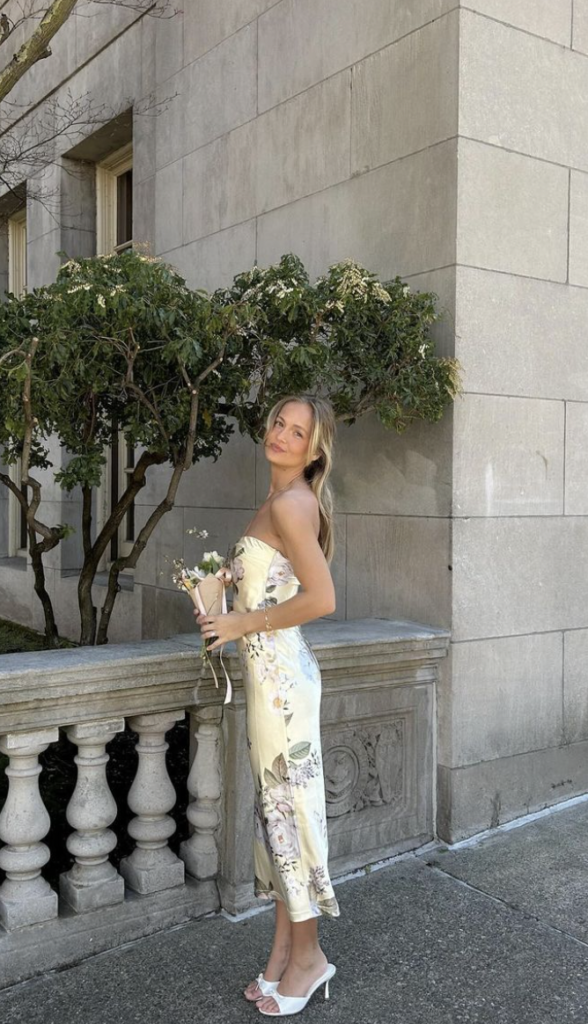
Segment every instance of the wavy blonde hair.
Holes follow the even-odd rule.
[[[271,430],[279,413],[286,404],[293,401],[305,404],[311,408],[313,417],[308,449],[309,457],[303,475],[318,500],[320,518],[319,543],[327,561],[331,562],[334,551],[333,510],[332,492],[327,481],[332,468],[333,450],[335,434],[335,417],[331,403],[327,399],[307,394],[284,396],[272,407],[268,415],[266,425],[266,436]]]

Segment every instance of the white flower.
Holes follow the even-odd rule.
[[[267,830],[269,840],[274,856],[281,856],[287,859],[296,859],[299,855],[299,845],[293,818],[293,811],[291,806],[286,814],[282,813],[276,806],[267,813]]]
[[[284,711],[286,707],[287,697],[285,690],[281,687],[273,687],[268,694],[268,702],[270,711],[276,715],[281,715]]]
[[[69,295],[70,294],[77,292],[81,290],[86,290],[86,291],[90,290],[91,286],[88,282],[83,284],[75,285],[67,290]]]
[[[99,294],[98,296],[97,294],[97,302],[102,308],[106,308],[106,303],[105,299],[103,295]]]
[[[276,586],[283,585],[297,581],[290,562],[286,559],[277,557],[270,569],[267,580],[267,584],[271,586]]]
[[[232,559],[230,567],[234,583],[240,581],[244,576],[244,568],[242,560],[239,558]]]
[[[186,530],[186,533],[190,535],[194,535],[199,538],[204,539],[208,537],[208,531],[204,530],[200,530],[195,527]]]
[[[211,552],[204,552],[202,561],[223,561],[220,555],[216,550]]]
[[[285,888],[288,894],[288,895],[296,897],[300,893],[302,892],[302,887],[294,878],[288,877],[283,880]]]

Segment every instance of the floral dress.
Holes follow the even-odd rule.
[[[247,742],[255,786],[255,893],[261,898],[283,900],[292,921],[297,922],[321,915],[339,916],[339,910],[328,873],[328,844],[320,734],[321,679],[319,665],[298,626],[247,635],[237,641],[243,672],[247,706]],[[279,604],[297,594],[299,583],[289,562],[281,552],[256,537],[242,536],[231,552],[235,611],[244,612]]]

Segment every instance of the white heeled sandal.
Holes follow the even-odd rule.
[[[273,982],[267,981],[261,972],[255,980],[258,987],[262,995],[250,1000],[246,995],[245,997],[248,1002],[255,1002],[264,997],[273,995],[277,989],[280,981]]]
[[[269,993],[276,1002],[279,1008],[278,1012],[269,1011],[258,1007],[260,1013],[270,1016],[280,1016],[293,1015],[300,1012],[304,1009],[311,997],[317,989],[325,985],[325,999],[329,999],[329,983],[336,972],[336,967],[332,964],[328,964],[326,969],[322,976],[315,981],[305,996],[301,997],[293,997],[281,995],[277,990],[277,986],[275,992]]]

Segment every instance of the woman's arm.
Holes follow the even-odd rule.
[[[205,636],[214,634],[219,638],[207,648],[212,650],[231,640],[250,633],[267,631],[267,621],[273,630],[296,626],[333,612],[336,608],[334,587],[329,568],[316,535],[316,500],[313,495],[302,492],[289,492],[276,498],[272,504],[271,515],[272,525],[277,536],[281,538],[282,550],[291,563],[302,590],[290,599],[263,609],[242,613],[233,612],[224,616],[198,616],[197,620]]]
[[[335,610],[335,592],[330,570],[316,536],[315,513],[316,500],[313,495],[299,492],[289,492],[274,499],[271,511],[272,525],[277,536],[281,538],[283,552],[289,560],[302,588],[300,592],[288,600],[264,610],[245,613],[248,619],[246,632],[260,632],[266,629],[265,611],[272,628],[277,629],[298,625],[331,613]]]

